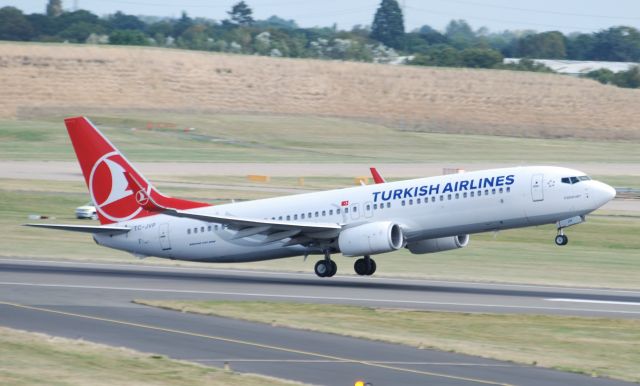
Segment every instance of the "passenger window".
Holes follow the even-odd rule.
[[[511,190],[510,186],[509,188],[508,186],[506,189],[507,192],[510,192]]]
[[[474,191],[471,191],[470,193],[470,197],[474,197]]]
[[[406,204],[405,200],[402,200],[401,203],[402,206],[405,206]]]
[[[413,200],[411,199],[409,199],[409,205],[413,205]]]
[[[187,230],[187,234],[191,234],[191,230],[189,227]]]
[[[298,219],[298,215],[296,213],[294,216],[294,220],[297,220]]]
[[[278,220],[282,221],[280,220],[283,220],[283,217],[281,216],[279,216],[278,219]]]
[[[499,192],[501,195],[504,191],[504,189],[503,188],[499,188]]]
[[[337,209],[336,210],[336,214],[340,214],[341,213],[341,209],[339,208]]]
[[[432,202],[435,202],[436,201],[436,197],[434,196],[432,196],[431,199]]]
[[[389,202],[387,202],[387,208],[391,208],[391,203]]]
[[[345,207],[344,212],[344,213],[348,213],[349,212],[349,208],[347,207]]]
[[[194,230],[194,234],[197,234],[198,233],[198,229],[196,228],[194,228],[193,232]]]
[[[368,211],[371,210],[371,207],[368,203],[366,206],[366,210]]]
[[[201,233],[204,233],[205,232],[205,228],[203,225],[201,228]]]
[[[377,209],[378,207],[378,205],[377,204],[373,204],[373,209]]]
[[[463,198],[467,198],[467,192],[464,192],[463,194]]]
[[[286,218],[287,221],[290,221],[290,215],[287,215]]]
[[[444,201],[444,196],[442,195],[440,195],[440,201]]]
[[[317,211],[316,210],[315,215],[316,218],[319,217],[319,212]]]
[[[217,232],[218,228],[218,225],[215,225],[215,229]]]
[[[485,197],[487,195],[489,195],[489,191],[487,188],[484,193]]]
[[[212,231],[212,228],[210,224],[207,228],[207,231],[210,232]]]
[[[482,196],[482,192],[480,189],[477,193],[478,197]]]
[[[305,213],[301,214],[301,219],[305,219],[305,214],[303,214]]]
[[[448,194],[448,198],[447,196],[448,200],[450,200],[452,199],[452,195],[450,194]]]
[[[496,194],[496,190],[494,187],[492,190],[492,194],[496,195],[494,194]]]
[[[455,196],[456,199],[459,199],[459,193],[456,193]]]
[[[324,210],[323,209],[322,214],[323,217],[326,216],[326,211]]]
[[[333,210],[331,210],[333,209],[329,210],[329,214],[330,216],[333,215]]]
[[[416,200],[416,204],[420,204],[421,202],[421,198],[417,198]]]

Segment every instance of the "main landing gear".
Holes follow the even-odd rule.
[[[362,276],[367,275],[369,276],[376,272],[376,265],[375,260],[371,259],[370,256],[365,256],[357,260],[354,264],[354,269],[357,274]]]
[[[324,260],[319,260],[315,265],[314,270],[317,276],[322,277],[330,277],[334,276],[337,271],[337,264],[330,259],[330,254],[329,250],[324,250]]]
[[[316,262],[314,269],[317,276],[322,277],[331,277],[335,275],[337,271],[337,266],[335,262],[330,259],[330,252],[325,249],[324,255],[324,259]],[[365,256],[355,261],[354,265],[354,269],[357,274],[363,276],[369,276],[374,274],[376,270],[376,262],[368,256]]]

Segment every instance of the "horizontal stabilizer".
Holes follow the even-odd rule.
[[[24,226],[36,227],[41,228],[45,228],[68,231],[77,232],[97,234],[116,234],[129,232],[131,228],[112,226],[99,226],[79,225],[57,224],[36,224],[32,223],[30,224],[24,224]]]

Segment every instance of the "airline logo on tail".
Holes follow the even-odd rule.
[[[115,152],[111,152],[99,158],[92,168],[89,179],[89,190],[97,210],[105,217],[112,221],[116,222],[128,220],[139,214],[142,209],[139,202],[140,196],[145,197],[141,192],[134,193],[125,175],[127,164],[119,153]]]
[[[106,225],[157,214],[162,209],[168,208],[179,209],[190,209],[208,206],[210,204],[164,196],[156,190],[152,186],[100,132],[84,117],[65,118],[65,123],[92,199],[97,210],[101,224]]]

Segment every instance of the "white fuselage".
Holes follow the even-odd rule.
[[[575,183],[562,182],[563,178],[585,176],[582,172],[565,168],[544,166],[504,168],[425,178],[229,204],[193,209],[188,212],[270,220],[340,224],[344,228],[377,221],[392,221],[400,226],[407,243],[428,239],[553,223],[592,212],[610,200],[616,192],[608,185],[585,178]],[[236,237],[239,230],[204,221],[159,214],[118,224],[132,229],[128,233],[117,235],[94,235],[95,240],[102,245],[142,255],[184,260],[215,262],[231,262],[265,260],[299,255],[322,253],[319,247],[297,245],[287,246],[288,239],[265,243],[265,236],[258,234],[246,237]]]

